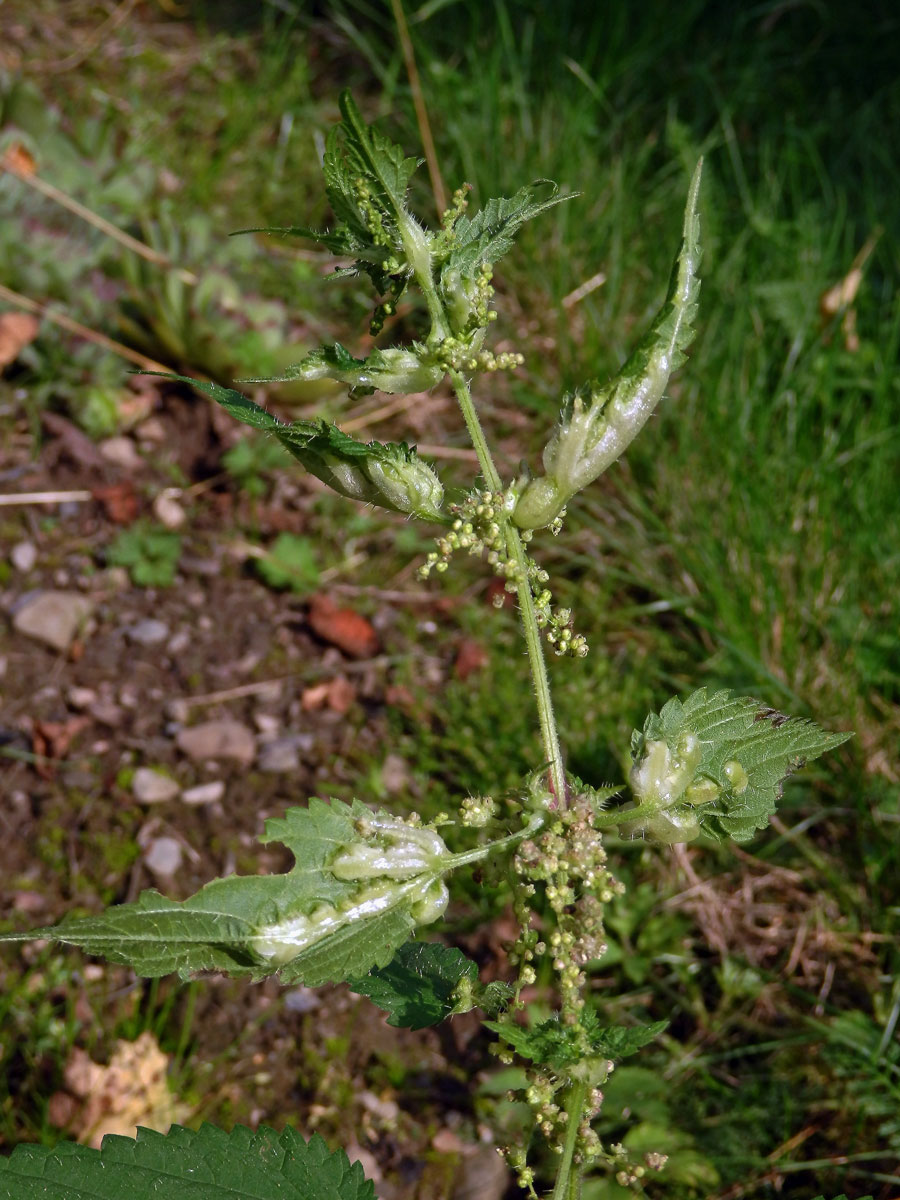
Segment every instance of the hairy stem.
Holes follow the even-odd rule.
[[[525,548],[518,530],[510,521],[506,523],[507,550],[519,567],[517,578],[517,594],[522,624],[534,686],[545,759],[549,766],[553,791],[559,807],[565,807],[566,801],[565,775],[540,633],[536,618],[530,583],[527,576]],[[502,491],[502,482],[485,438],[472,398],[468,382],[460,372],[450,371],[450,377],[487,486],[492,491]]]
[[[577,1082],[572,1085],[566,1106],[567,1120],[566,1137],[551,1200],[579,1200],[581,1172],[577,1169],[573,1170],[573,1158],[589,1087],[587,1083]]]

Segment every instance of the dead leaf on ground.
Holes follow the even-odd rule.
[[[137,518],[139,507],[138,499],[133,484],[129,479],[121,482],[92,489],[92,497],[101,504],[107,519],[116,524],[129,525]]]
[[[3,153],[0,163],[4,168],[22,176],[27,177],[36,174],[36,161],[32,155],[22,143],[15,142],[7,146]]]
[[[317,595],[312,597],[309,605],[308,622],[314,633],[324,641],[336,646],[350,657],[361,659],[372,657],[377,653],[379,646],[378,635],[370,622],[354,610],[347,608],[338,608],[327,596]]]
[[[104,1136],[111,1134],[134,1137],[138,1125],[166,1133],[171,1124],[184,1119],[189,1111],[170,1094],[167,1083],[168,1057],[161,1051],[153,1034],[147,1031],[134,1042],[118,1041],[108,1067],[94,1062],[85,1051],[75,1047],[63,1072],[67,1092],[54,1095],[53,1112],[82,1143],[98,1148]]]
[[[471,638],[465,638],[458,646],[454,667],[455,674],[459,680],[464,681],[472,675],[483,669],[489,662],[489,653],[483,644]]]
[[[340,714],[345,714],[356,700],[356,689],[352,683],[343,676],[338,676],[332,680],[311,686],[303,691],[301,698],[301,706],[304,711],[315,711],[326,707]]]
[[[72,742],[78,734],[91,724],[91,718],[87,716],[77,716],[61,722],[34,720],[31,727],[32,745],[33,752],[39,759],[50,760],[58,760],[64,758]],[[45,761],[34,764],[36,771],[45,778],[50,778],[52,774],[52,766]]]
[[[40,326],[38,319],[31,314],[22,312],[0,312],[0,370],[10,365],[17,359],[22,350],[37,337]]]

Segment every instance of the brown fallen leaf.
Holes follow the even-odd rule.
[[[4,368],[15,361],[23,349],[36,338],[41,324],[36,317],[31,314],[22,312],[2,312],[0,316],[0,369]]]
[[[314,633],[324,641],[337,647],[350,657],[362,659],[374,656],[379,649],[379,640],[375,629],[365,617],[350,608],[338,608],[327,596],[314,595],[309,602],[308,623]]]
[[[19,175],[27,177],[36,174],[36,162],[32,155],[22,143],[14,142],[6,147],[0,160],[2,167]]]
[[[131,480],[125,480],[119,483],[92,488],[92,497],[101,504],[107,519],[116,524],[129,525],[136,519],[139,509],[139,505],[134,486]]]
[[[331,680],[305,688],[301,696],[301,708],[305,711],[315,711],[326,707],[340,714],[345,714],[356,700],[356,690],[352,683],[343,676],[339,676]]]
[[[463,682],[473,674],[483,669],[489,663],[489,654],[483,644],[471,638],[464,638],[459,644],[455,660],[454,669],[456,677]]]
[[[82,715],[60,722],[33,720],[31,726],[32,750],[39,760],[35,765],[35,771],[44,778],[52,778],[53,768],[49,760],[58,760],[64,758],[74,738],[91,724],[91,717]]]

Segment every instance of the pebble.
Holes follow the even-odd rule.
[[[177,656],[183,654],[190,646],[192,641],[191,633],[187,630],[180,630],[172,636],[167,646],[167,653],[173,656]]]
[[[31,571],[37,560],[37,550],[33,543],[24,540],[13,547],[10,553],[10,561],[15,569],[23,573]]]
[[[283,994],[283,1002],[285,1009],[290,1012],[299,1013],[311,1012],[320,1007],[322,1002],[316,990],[302,986],[290,990]]]
[[[240,722],[230,719],[208,721],[183,730],[176,737],[178,748],[192,759],[200,761],[211,759],[232,759],[246,767],[252,763],[256,753],[255,739],[252,731]]]
[[[128,471],[136,471],[143,467],[144,461],[139,454],[133,441],[128,437],[120,435],[108,438],[100,442],[98,446],[99,451],[104,459]]]
[[[174,530],[183,526],[186,521],[187,517],[184,509],[168,489],[159,493],[153,501],[152,508],[155,516],[167,529]]]
[[[94,689],[86,687],[76,686],[71,686],[66,693],[66,698],[70,707],[80,711],[88,708],[98,700],[98,694]]]
[[[170,876],[177,872],[183,862],[183,850],[180,842],[174,838],[164,836],[152,839],[144,854],[144,861],[146,865],[154,874],[162,876]]]
[[[13,624],[16,631],[46,644],[59,651],[67,650],[77,634],[81,633],[93,609],[93,603],[88,597],[76,592],[48,590],[34,593],[18,608],[13,619]]]
[[[174,779],[151,768],[142,767],[135,770],[132,782],[132,792],[138,803],[147,804],[163,803],[174,799],[181,790],[179,784]]]
[[[274,773],[290,773],[299,769],[299,759],[297,738],[289,737],[275,739],[262,745],[257,763],[259,771]]]
[[[197,806],[217,803],[224,797],[225,785],[222,780],[215,780],[208,783],[195,786],[184,791],[181,795],[182,802],[189,805]]]
[[[165,641],[169,637],[170,631],[167,624],[157,619],[144,619],[125,629],[125,636],[131,642],[145,646],[157,645]]]

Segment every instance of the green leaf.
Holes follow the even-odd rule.
[[[559,421],[544,450],[542,460],[545,474],[533,479],[525,478],[513,518],[521,528],[540,528],[554,520],[572,497],[591,483],[625,452],[652,414],[662,398],[672,371],[685,361],[685,350],[693,339],[699,292],[700,239],[699,200],[702,159],[697,165],[690,184],[684,216],[681,247],[676,258],[664,303],[653,323],[615,377],[607,383],[589,382],[564,398]]]
[[[360,1163],[351,1163],[343,1149],[331,1153],[318,1133],[307,1142],[290,1126],[279,1133],[264,1126],[255,1131],[237,1125],[229,1134],[207,1123],[197,1131],[174,1125],[166,1135],[139,1127],[136,1139],[113,1135],[105,1137],[99,1150],[66,1141],[54,1147],[27,1145],[16,1146],[9,1158],[0,1158],[0,1200],[123,1200],[157,1200],[161,1196],[177,1200],[375,1200],[374,1184],[366,1180]]]
[[[437,474],[406,443],[362,443],[323,420],[283,422],[237,391],[212,382],[179,375],[147,372],[190,384],[213,399],[235,418],[255,429],[271,434],[311,473],[341,494],[353,499],[443,523],[448,519],[442,510],[443,488]]]
[[[389,1013],[388,1025],[417,1029],[436,1024],[455,1011],[460,1011],[458,1006],[460,984],[465,979],[471,988],[477,987],[478,977],[477,966],[457,949],[434,943],[411,942],[401,946],[393,960],[385,966],[373,969],[366,977],[348,981],[352,991],[367,996],[377,1005]]]
[[[627,836],[643,834],[665,842],[685,841],[702,831],[718,839],[748,840],[756,830],[765,827],[776,808],[784,779],[809,760],[845,742],[851,734],[825,732],[811,721],[788,717],[753,700],[724,690],[709,695],[704,687],[685,700],[671,699],[658,714],[649,715],[641,731],[633,732],[631,781],[638,807],[622,811],[621,831]]]
[[[263,556],[255,560],[256,570],[267,585],[276,589],[290,589],[299,594],[306,594],[318,585],[319,573],[315,549],[310,539],[283,531],[275,540]]]
[[[579,193],[559,195],[557,185],[549,180],[538,180],[523,187],[511,197],[491,198],[471,220],[465,214],[457,220],[453,228],[451,247],[443,268],[442,277],[454,272],[471,277],[479,266],[496,262],[512,248],[515,235],[523,224],[556,205],[576,197]],[[537,198],[535,190],[544,184],[552,189],[550,195],[542,200]]]
[[[429,923],[442,914],[448,899],[442,877],[457,866],[489,853],[489,848],[452,856],[434,831],[370,809],[355,800],[350,806],[336,800],[329,803],[313,798],[307,808],[291,808],[284,818],[266,820],[262,842],[282,841],[294,854],[295,864],[286,874],[269,876],[231,876],[213,881],[184,902],[171,901],[153,890],[142,893],[136,902],[117,906],[91,918],[66,917],[59,925],[29,932],[0,935],[6,942],[46,937],[133,968],[140,976],[155,977],[177,971],[184,978],[197,971],[213,970],[259,979],[278,971],[285,982],[301,982],[310,986],[361,977],[373,967],[385,966],[418,924]]]
[[[563,1023],[558,1014],[545,1021],[527,1028],[508,1020],[484,1023],[494,1031],[520,1055],[540,1064],[547,1064],[560,1071],[570,1070],[594,1058],[617,1060],[630,1056],[654,1039],[668,1025],[665,1021],[632,1027],[616,1026],[602,1027],[594,1010],[585,1009],[578,1024],[572,1025]]]

